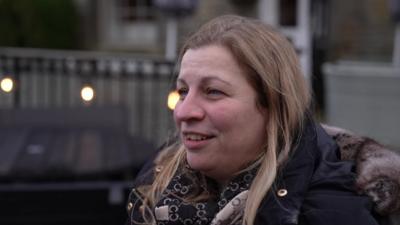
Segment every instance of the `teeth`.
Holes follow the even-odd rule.
[[[207,138],[206,136],[195,134],[189,134],[187,136],[186,134],[186,138],[189,140],[196,141],[206,140]]]

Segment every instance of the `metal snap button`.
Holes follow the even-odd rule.
[[[285,189],[280,189],[277,191],[277,195],[280,197],[283,197],[287,195],[288,191]]]

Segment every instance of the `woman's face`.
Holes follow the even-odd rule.
[[[179,131],[180,137],[185,147],[189,166],[221,182],[228,180],[237,172],[244,168],[261,154],[266,135],[266,111],[256,106],[256,93],[245,77],[245,73],[227,48],[215,45],[210,45],[196,49],[189,49],[183,56],[177,83],[177,89],[181,97],[174,111],[174,118]]]

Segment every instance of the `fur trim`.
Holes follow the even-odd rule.
[[[400,155],[398,151],[395,151],[384,146],[374,140],[367,137],[363,137],[341,128],[321,124],[325,130],[336,142],[340,149],[342,160],[354,160],[356,164],[357,179],[356,177],[356,188],[359,193],[369,195],[375,204],[375,209],[379,214],[384,215],[390,214],[396,212],[400,212]]]

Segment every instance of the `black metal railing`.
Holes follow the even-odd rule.
[[[129,118],[128,130],[133,135],[142,137],[157,144],[161,143],[173,126],[171,120],[171,113],[166,105],[168,92],[171,90],[174,70],[174,64],[163,59],[129,54],[116,54],[97,52],[48,50],[37,49],[0,48],[0,77],[9,76],[15,81],[15,89],[10,93],[0,92],[0,108],[63,108],[109,106],[122,106],[128,110]],[[93,87],[95,91],[95,98],[90,102],[83,101],[80,96],[81,89],[85,84]]]
[[[0,199],[0,221],[6,224],[51,224],[123,224],[127,217],[125,207],[125,202],[132,186],[132,180],[143,164],[157,150],[155,146],[163,142],[169,131],[173,127],[171,111],[167,108],[167,96],[172,86],[173,63],[160,59],[128,54],[108,54],[96,52],[66,51],[32,49],[0,48],[0,80],[7,76],[14,80],[15,87],[10,93],[0,91]],[[95,91],[95,98],[91,101],[83,101],[80,95],[81,88],[89,84]]]

